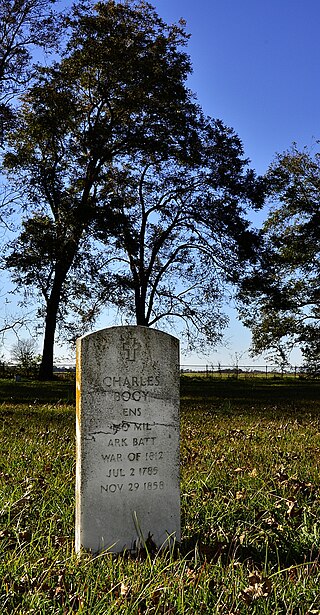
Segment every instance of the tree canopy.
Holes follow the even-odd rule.
[[[319,285],[320,273],[320,152],[316,149],[300,149],[294,144],[291,149],[276,157],[268,172],[268,179],[273,205],[263,228],[263,242],[259,260],[251,275],[244,280],[241,297],[245,302],[243,309],[244,322],[251,328],[253,335],[253,352],[258,353],[269,351],[284,362],[289,360],[291,350],[296,344],[301,348],[307,362],[318,363],[320,358],[320,289]]]
[[[13,251],[7,262],[8,267],[19,269],[18,282],[26,286],[35,285],[45,298],[46,306],[45,337],[41,375],[46,378],[52,373],[53,345],[59,307],[63,296],[68,296],[67,279],[94,217],[99,199],[106,170],[115,164],[121,165],[126,158],[140,153],[188,157],[197,137],[196,129],[198,109],[184,81],[191,69],[189,58],[182,49],[187,39],[182,26],[166,26],[149,4],[128,3],[122,4],[109,1],[95,5],[76,5],[68,23],[70,35],[62,59],[49,68],[38,68],[32,85],[24,96],[16,127],[8,135],[9,148],[5,156],[4,166],[11,180],[21,193],[25,209],[24,230],[13,246]],[[45,229],[48,234],[47,250],[37,263],[30,250],[19,248],[46,242],[46,235],[39,239]]]
[[[155,326],[160,319],[180,317],[186,322],[188,339],[218,340],[225,318],[220,308],[225,284],[236,282],[247,258],[253,256],[255,236],[246,218],[246,208],[259,207],[263,200],[263,183],[248,167],[239,138],[219,121],[206,118],[185,83],[191,68],[190,60],[184,49],[188,41],[183,22],[169,26],[162,21],[150,4],[143,2],[107,2],[75,4],[64,22],[65,45],[59,58],[48,67],[38,66],[22,101],[15,125],[8,134],[4,168],[12,184],[20,193],[24,214],[20,234],[11,244],[5,260],[19,289],[41,296],[41,316],[45,319],[43,352],[40,375],[43,379],[52,377],[54,342],[57,324],[70,330],[69,309],[79,313],[87,323],[103,304],[111,302],[140,325]]]

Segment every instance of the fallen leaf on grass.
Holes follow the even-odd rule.
[[[240,545],[243,545],[247,536],[246,532],[244,532],[240,535],[239,540]]]
[[[18,537],[20,541],[26,542],[30,542],[32,537],[32,531],[27,529],[20,532],[19,531]]]
[[[275,477],[281,484],[283,483],[287,483],[288,479],[289,481],[289,476],[285,470],[283,466],[281,466],[275,475]]]
[[[226,459],[225,455],[222,455],[222,457],[216,460],[216,464],[219,465],[225,464],[223,463],[227,460]]]
[[[56,547],[60,547],[65,545],[68,539],[68,536],[54,536],[54,544]]]
[[[256,571],[249,574],[249,587],[245,588],[240,594],[240,598],[249,606],[252,602],[261,598],[268,598],[270,594],[272,589],[272,585],[270,579],[262,577],[259,572]]]
[[[315,486],[314,484],[310,482],[301,481],[297,478],[293,478],[289,480],[291,480],[294,494],[300,493],[300,491],[304,495],[309,497],[313,494],[315,490]]]
[[[128,596],[129,590],[129,585],[128,585],[123,582],[121,584],[120,591],[120,595],[124,598]]]
[[[242,500],[246,498],[246,491],[244,490],[240,491],[237,491],[235,497],[236,500]]]
[[[286,503],[287,503],[288,508],[287,509],[286,514],[290,519],[295,518],[302,515],[303,509],[298,507],[297,502],[297,501],[292,499],[288,499]]]
[[[240,473],[244,472],[246,468],[242,467],[237,467],[239,468],[234,469],[234,473]]]

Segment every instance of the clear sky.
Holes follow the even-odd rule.
[[[167,23],[177,22],[181,16],[187,23],[187,30],[191,35],[188,49],[194,68],[189,84],[207,114],[221,119],[238,133],[244,145],[245,153],[258,173],[264,173],[276,153],[287,149],[294,140],[299,146],[310,145],[319,138],[320,90],[319,70],[320,58],[320,0],[197,0],[156,0],[151,2]],[[241,364],[253,364],[247,353],[250,342],[250,334],[237,322],[236,313],[228,307],[232,323],[226,333],[227,344],[209,357],[211,361],[226,364],[232,363],[237,355]],[[206,363],[207,359],[194,356],[181,359],[186,363]],[[292,356],[292,362],[300,362],[299,353]]]
[[[320,90],[319,78],[320,46],[319,26],[320,22],[320,0],[269,0],[265,2],[255,0],[157,0],[154,4],[159,14],[168,22],[176,21],[181,17],[185,18],[191,37],[188,49],[193,63],[194,70],[190,85],[196,93],[203,108],[209,115],[220,118],[228,125],[233,127],[243,141],[247,153],[258,172],[264,172],[277,151],[282,152],[294,141],[306,145],[318,138]]]
[[[187,30],[191,35],[188,48],[193,64],[193,73],[190,86],[207,114],[221,119],[235,130],[244,144],[245,153],[258,173],[264,173],[277,152],[283,152],[295,141],[299,146],[310,145],[319,138],[320,94],[319,70],[320,66],[320,0],[197,0],[156,0],[153,4],[166,22],[176,22],[181,16],[187,21]],[[241,363],[253,363],[247,352],[251,338],[250,333],[238,323],[235,312],[230,308],[230,327],[226,333],[227,345],[211,355],[213,361],[229,362],[237,354]],[[296,351],[292,356],[292,362],[300,362],[300,354]],[[197,356],[182,360],[197,362]]]

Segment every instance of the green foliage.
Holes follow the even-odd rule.
[[[172,26],[166,25],[147,2],[108,2],[76,4],[64,22],[65,45],[60,58],[48,68],[38,67],[31,86],[24,96],[16,125],[9,135],[4,167],[11,182],[20,193],[25,212],[21,234],[11,243],[6,262],[18,287],[40,298],[40,316],[45,319],[44,347],[40,375],[44,378],[52,377],[53,347],[57,324],[69,334],[80,334],[92,323],[103,303],[112,302],[130,318],[133,314],[138,324],[154,325],[162,318],[182,318],[186,323],[186,339],[216,342],[226,321],[221,309],[224,285],[236,281],[248,255],[253,255],[255,238],[245,217],[246,207],[262,205],[264,185],[247,166],[240,139],[220,122],[205,118],[186,85],[186,79],[191,70],[190,60],[184,49],[188,39],[182,22]],[[72,323],[73,311],[80,317],[80,322]]]
[[[73,396],[73,387],[66,383],[14,383],[15,393],[8,388],[4,395],[14,394],[14,399],[1,404],[1,427],[0,478],[3,485],[0,524],[0,573],[1,579],[0,602],[3,615],[27,613],[120,613],[134,615],[160,614],[191,615],[198,613],[298,615],[317,614],[320,598],[319,550],[320,546],[319,505],[319,386],[317,382],[274,385],[266,382],[230,382],[185,378],[182,384],[181,433],[182,543],[175,551],[165,553],[141,552],[139,557],[102,555],[93,559],[86,554],[79,560],[74,553],[74,474],[75,470],[74,429],[75,418],[74,407],[65,403],[68,389]]]
[[[187,155],[196,138],[197,108],[184,82],[190,69],[189,57],[182,51],[187,38],[183,26],[166,26],[149,4],[107,2],[76,5],[66,23],[69,35],[61,60],[48,68],[38,68],[19,113],[19,122],[7,138],[9,147],[5,157],[5,168],[16,189],[20,191],[25,209],[24,229],[12,246],[7,266],[13,269],[17,284],[35,288],[43,302],[45,314],[45,331],[43,357],[40,372],[43,378],[52,376],[54,338],[58,317],[62,327],[72,299],[74,308],[85,295],[73,285],[73,276],[86,281],[90,287],[85,296],[90,300],[92,284],[95,289],[97,269],[103,272],[104,262],[96,252],[90,258],[89,233],[103,192],[109,191],[105,183],[107,169],[125,164],[127,156],[144,153],[167,155],[180,143],[179,152]],[[107,295],[105,290],[96,297],[95,292],[91,306],[80,313],[96,314],[98,305]],[[41,259],[34,258],[40,249]]]
[[[319,232],[320,176],[319,153],[306,150],[299,151],[294,144],[291,150],[277,157],[267,176],[272,197],[275,202],[265,223],[262,234],[263,242],[259,260],[250,277],[246,278],[243,283],[241,298],[244,302],[243,317],[245,324],[251,328],[253,335],[253,351],[257,353],[272,349],[282,361],[286,361],[293,346],[297,345],[301,347],[307,363],[313,363],[316,371],[319,367],[320,348],[319,343],[319,316],[320,236]]]

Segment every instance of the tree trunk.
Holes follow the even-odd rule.
[[[140,288],[142,287],[139,287],[135,289],[135,301],[136,321],[137,325],[148,326],[148,323],[146,318],[145,311],[146,296],[145,292]]]
[[[49,300],[48,300],[46,312],[45,326],[44,341],[43,346],[42,359],[39,371],[39,380],[53,380],[53,367],[54,343],[57,320],[57,316],[59,307],[61,291],[65,276],[60,276],[60,279],[55,278]]]

